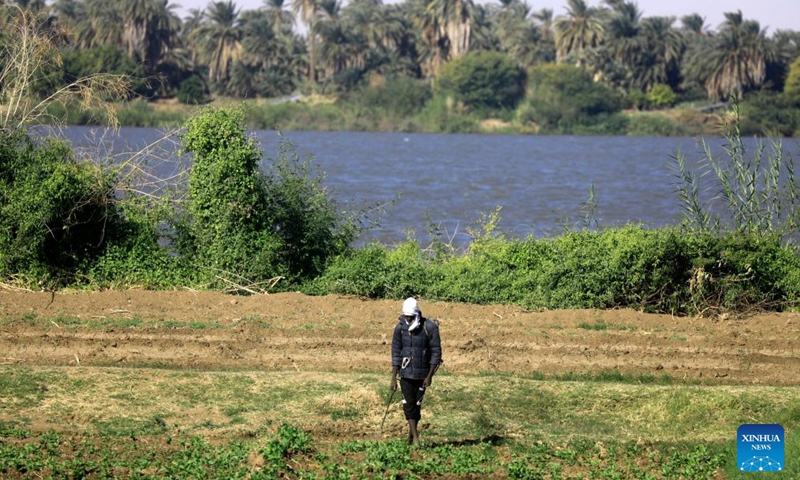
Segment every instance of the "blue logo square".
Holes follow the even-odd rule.
[[[740,471],[747,472],[779,472],[785,468],[784,444],[785,440],[783,426],[776,424],[742,424],[737,431],[737,465]]]

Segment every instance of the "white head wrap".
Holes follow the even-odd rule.
[[[403,315],[408,316],[415,316],[414,320],[409,326],[409,331],[413,331],[420,326],[421,317],[419,308],[418,307],[418,302],[413,297],[409,297],[404,301],[402,309]]]
[[[412,297],[410,297],[405,300],[403,304],[402,311],[403,315],[409,316],[413,316],[417,314],[419,310],[417,300]]]

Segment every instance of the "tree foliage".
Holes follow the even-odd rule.
[[[242,123],[242,111],[209,109],[187,122],[186,131],[182,136],[183,148],[194,157],[189,181],[188,222],[187,237],[181,244],[185,254],[190,255],[200,267],[207,269],[208,278],[231,278],[235,275],[247,279],[265,279],[277,276],[282,267],[275,264],[279,245],[278,240],[270,230],[267,202],[258,168],[262,153],[253,140],[246,136]]]
[[[20,276],[23,284],[37,283],[41,288],[83,282],[82,273],[91,269],[112,246],[127,244],[130,248],[136,243],[157,248],[155,229],[139,229],[138,222],[120,209],[115,193],[116,179],[112,171],[104,171],[95,163],[77,161],[70,146],[58,140],[36,141],[22,131],[0,134],[0,277],[6,279]]]
[[[621,100],[618,95],[603,84],[594,81],[589,73],[584,68],[563,64],[546,64],[534,68],[529,79],[527,107],[521,113],[523,121],[535,123],[550,131],[563,131],[575,125],[594,123],[602,117],[613,114],[621,110]]]
[[[525,75],[521,68],[506,55],[498,52],[485,52],[470,53],[450,62],[442,68],[437,79],[437,88],[445,94],[452,94],[456,100],[463,102],[468,107],[474,109],[488,108],[493,109],[514,108],[524,94],[524,87]]]
[[[783,92],[796,102],[800,103],[800,56],[791,63]]]
[[[339,254],[348,247],[356,232],[349,218],[343,217],[321,183],[324,177],[315,175],[310,161],[302,161],[291,143],[283,142],[267,174],[261,171],[262,151],[255,141],[245,134],[242,110],[208,108],[188,122],[182,140],[185,151],[193,154],[194,161],[189,180],[189,198],[179,243],[182,253],[206,271],[207,277],[216,284],[260,285],[284,277],[289,283],[318,274],[329,257]]]
[[[126,98],[130,92],[127,76],[95,71],[89,75],[57,81],[63,77],[62,60],[59,49],[62,39],[40,18],[32,12],[15,6],[0,5],[0,13],[7,15],[0,39],[0,123],[0,129],[11,131],[39,123],[42,117],[47,117],[47,108],[54,104],[72,104],[85,111],[105,113],[104,118],[113,122],[115,105],[108,101]]]

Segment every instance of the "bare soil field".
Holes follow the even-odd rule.
[[[152,366],[212,370],[327,372],[386,372],[388,381],[391,334],[401,307],[401,301],[378,301],[336,296],[311,297],[297,293],[245,296],[234,296],[211,292],[158,292],[133,290],[94,292],[0,292],[0,364],[26,366]],[[710,319],[647,314],[631,310],[573,310],[529,312],[515,306],[481,306],[420,300],[424,315],[439,320],[445,363],[443,370],[455,375],[500,374],[557,376],[567,374],[590,375],[611,370],[626,375],[667,375],[674,381],[748,385],[777,385],[794,386],[800,384],[800,313],[765,313],[741,319]]]

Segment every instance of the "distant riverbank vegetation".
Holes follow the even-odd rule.
[[[581,224],[565,223],[563,235],[552,238],[514,238],[501,233],[501,209],[486,214],[470,231],[472,242],[456,249],[431,221],[427,233],[432,240],[424,243],[412,234],[401,245],[355,245],[360,234],[380,222],[380,206],[364,206],[363,211],[344,211],[324,186],[324,175],[287,140],[266,156],[267,171],[260,170],[263,152],[246,130],[256,109],[202,106],[182,124],[176,139],[189,166],[166,179],[154,177],[147,149],[122,161],[75,149],[64,141],[33,128],[54,120],[52,107],[75,105],[67,110],[115,121],[117,100],[140,87],[126,75],[86,73],[57,88],[50,84],[53,65],[59,65],[58,46],[35,22],[16,23],[16,42],[7,43],[0,76],[0,288],[52,290],[62,288],[220,289],[237,295],[297,289],[312,294],[332,293],[398,299],[412,294],[440,300],[476,303],[510,303],[533,309],[580,308],[629,308],[678,314],[722,315],[795,308],[800,297],[800,258],[797,251],[800,197],[792,158],[777,138],[750,150],[743,140],[742,113],[737,102],[722,116],[725,156],[708,155],[697,170],[688,169],[681,153],[675,153],[676,200],[686,213],[682,223],[658,230],[642,225],[597,225],[591,189]],[[578,127],[596,134],[619,122],[618,95],[577,66],[551,63],[536,66],[528,77],[502,52],[467,54],[442,66],[436,88],[452,93],[447,97],[413,87],[420,80],[404,79],[386,85],[406,95],[376,95],[372,103],[399,112],[420,106],[427,121],[454,124],[446,115],[453,109],[495,112],[517,102],[521,117],[537,119],[537,126],[563,132]],[[31,17],[17,8],[17,20]],[[654,98],[670,93],[662,88]],[[315,108],[308,115],[327,111]]]
[[[138,126],[179,126],[188,119],[199,104],[224,105],[246,101],[245,120],[248,128],[428,132],[482,132],[568,134],[689,135],[716,133],[731,97],[741,103],[743,134],[797,136],[800,125],[800,32],[785,30],[770,32],[738,11],[726,13],[721,25],[707,25],[702,17],[689,11],[680,18],[649,16],[630,0],[606,0],[593,7],[584,0],[565,0],[562,15],[548,9],[536,10],[523,0],[502,0],[481,4],[468,0],[407,0],[391,4],[376,0],[267,0],[259,9],[243,10],[233,1],[211,1],[202,9],[190,9],[182,19],[170,0],[15,0],[0,6],[0,45],[16,41],[13,24],[26,14],[57,49],[58,55],[45,65],[45,79],[34,86],[41,99],[78,79],[100,73],[126,75],[131,81],[131,90],[122,98],[112,95],[120,124]],[[108,119],[100,112],[78,109],[74,103],[51,104],[48,113],[66,124],[98,124]]]

